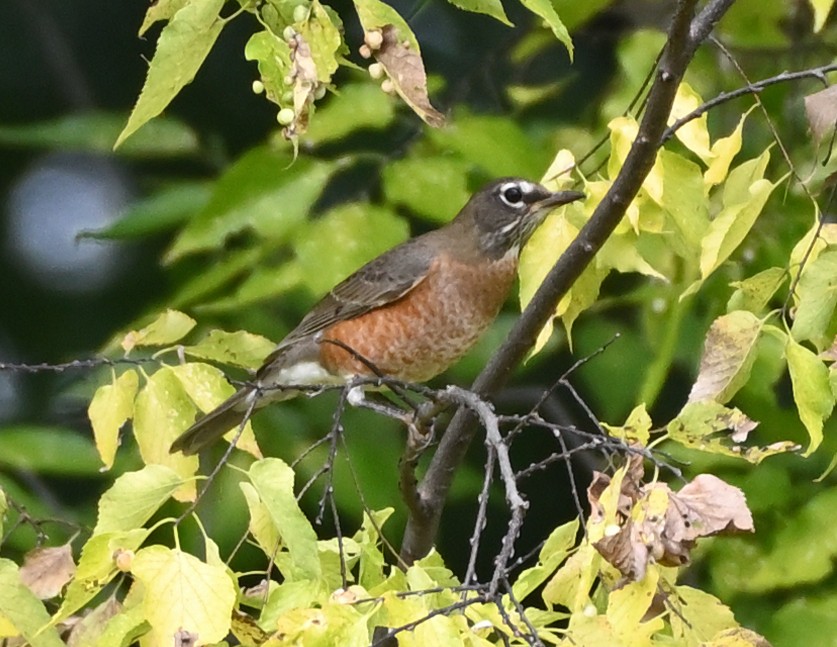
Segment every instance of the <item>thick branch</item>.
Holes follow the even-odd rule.
[[[637,194],[654,163],[678,85],[697,48],[734,0],[715,0],[709,3],[699,15],[693,19],[696,0],[680,0],[671,24],[666,45],[648,99],[637,137],[613,185],[588,222],[551,270],[504,343],[475,381],[472,390],[481,395],[488,395],[501,387],[512,370],[533,346],[539,332],[554,313],[558,302],[584,270],[621,220],[628,206]],[[400,555],[409,564],[429,552],[435,540],[445,500],[457,468],[462,461],[476,431],[473,415],[460,407],[448,428],[418,489],[422,502],[421,511],[411,510]]]

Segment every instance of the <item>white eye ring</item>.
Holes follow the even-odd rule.
[[[509,182],[500,186],[499,193],[500,199],[508,206],[515,209],[519,209],[525,205],[524,196],[533,190],[533,185],[528,182]]]

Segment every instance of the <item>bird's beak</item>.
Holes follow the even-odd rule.
[[[586,198],[585,194],[577,191],[556,191],[546,198],[538,202],[533,205],[534,209],[538,211],[559,206]]]

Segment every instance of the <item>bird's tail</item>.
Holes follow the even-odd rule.
[[[182,452],[186,455],[193,455],[222,436],[229,431],[238,427],[251,407],[249,397],[255,395],[253,389],[245,388],[238,391],[215,409],[199,419],[173,442],[170,448],[170,453]]]

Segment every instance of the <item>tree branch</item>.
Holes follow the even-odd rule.
[[[707,37],[734,0],[711,0],[697,17],[693,17],[697,0],[680,0],[670,26],[667,41],[648,99],[637,137],[618,176],[590,219],[551,270],[503,344],[474,382],[472,390],[484,397],[500,388],[513,369],[532,347],[540,331],[553,315],[558,302],[584,270],[621,220],[627,208],[639,191],[655,160],[678,85],[697,48]],[[401,557],[408,564],[426,554],[434,543],[445,501],[456,471],[463,459],[476,431],[473,415],[461,407],[450,424],[418,488],[422,504],[420,509],[411,509],[402,546]]]

